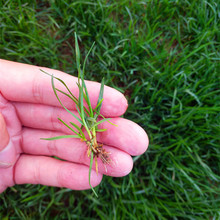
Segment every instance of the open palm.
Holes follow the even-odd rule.
[[[77,190],[89,189],[89,159],[87,156],[87,147],[85,143],[77,139],[64,139],[53,141],[48,141],[42,140],[39,138],[46,138],[70,133],[57,119],[57,116],[67,122],[71,121],[77,123],[65,110],[61,108],[53,93],[50,82],[50,78],[41,72],[39,67],[2,60],[0,60],[0,150],[0,192],[4,191],[6,188],[15,184],[22,184],[29,183],[71,188]],[[128,120],[118,117],[126,111],[127,107],[127,102],[123,95],[117,91],[109,87],[105,87],[104,94],[104,99],[101,112],[104,116],[112,118],[112,122],[118,125],[117,127],[113,126],[106,122],[102,124],[102,128],[107,128],[107,131],[100,133],[97,137],[98,141],[104,144],[104,148],[111,153],[111,162],[106,168],[100,160],[98,160],[99,173],[97,175],[95,171],[95,166],[91,174],[91,182],[92,186],[98,185],[101,181],[103,174],[116,177],[128,175],[134,165],[130,155],[140,155],[146,151],[148,144],[148,138],[143,129],[136,124]],[[78,92],[75,78],[60,71],[40,67],[44,70],[64,80],[73,93],[77,96]],[[91,102],[93,107],[96,105],[100,88],[100,84],[95,82],[86,81],[87,86]],[[75,113],[73,103],[64,96],[61,95],[62,102]],[[56,87],[62,89],[61,85],[57,84]],[[62,160],[55,159],[54,156],[61,158]]]

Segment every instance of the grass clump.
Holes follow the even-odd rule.
[[[83,68],[81,70],[80,57],[80,53],[77,36],[75,32],[75,43],[76,59],[78,74],[78,81],[77,85],[79,90],[79,96],[80,97],[76,98],[67,86],[64,81],[54,76],[49,74],[42,70],[41,71],[51,76],[51,82],[54,93],[59,102],[64,109],[76,119],[80,123],[81,127],[80,127],[72,122],[71,121],[69,126],[66,122],[65,123],[62,119],[58,118],[59,121],[74,133],[74,135],[66,135],[49,138],[42,138],[45,140],[53,140],[71,138],[78,138],[82,141],[86,142],[88,149],[87,154],[90,159],[89,176],[89,183],[91,188],[96,196],[98,197],[90,182],[91,176],[91,172],[93,163],[93,159],[95,159],[96,172],[98,176],[98,165],[97,158],[100,157],[102,161],[105,165],[110,163],[109,153],[103,148],[103,144],[98,143],[96,135],[97,132],[103,132],[107,129],[98,129],[98,125],[106,121],[110,121],[110,118],[104,118],[100,113],[101,108],[103,100],[104,88],[104,77],[101,83],[99,95],[96,107],[93,109],[91,104],[86,85],[84,79],[85,66],[88,56],[92,49],[94,45],[93,44],[88,53],[84,61]],[[59,92],[65,95],[71,99],[75,105],[76,109],[79,114],[79,117],[66,108],[61,101],[57,93]],[[58,80],[64,85],[68,92],[68,93],[65,92],[56,88],[54,84],[54,79]],[[88,136],[88,140],[84,133],[83,129],[85,129]],[[84,105],[84,100],[88,106],[88,110]],[[98,120],[98,116],[103,118],[102,120]],[[71,127],[72,125],[76,130]]]

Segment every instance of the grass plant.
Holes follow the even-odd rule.
[[[98,173],[98,165],[97,158],[100,157],[102,161],[105,165],[110,163],[109,153],[103,148],[103,144],[98,143],[96,135],[97,132],[103,132],[107,129],[98,129],[98,125],[106,121],[110,121],[110,118],[105,118],[100,113],[101,108],[103,100],[104,88],[104,77],[101,84],[99,95],[96,107],[93,109],[91,104],[86,85],[84,79],[85,67],[88,56],[91,51],[93,47],[93,45],[90,49],[84,61],[83,68],[81,70],[80,57],[80,53],[77,36],[75,32],[75,43],[76,59],[78,74],[78,81],[77,85],[79,90],[79,96],[80,97],[76,98],[67,86],[64,81],[59,78],[53,76],[49,74],[42,70],[41,71],[51,76],[51,82],[54,93],[59,102],[64,109],[80,123],[81,127],[74,123],[70,121],[70,125],[69,125],[61,119],[57,118],[60,122],[74,133],[74,135],[68,135],[58,136],[50,138],[41,138],[44,140],[49,140],[51,141],[60,139],[73,138],[78,138],[82,141],[86,142],[88,149],[87,154],[90,159],[89,176],[89,183],[91,188],[96,196],[98,197],[90,182],[93,159],[95,159],[95,164],[97,175]],[[76,107],[79,117],[64,106],[57,93],[58,92],[63,94],[72,100]],[[55,79],[62,83],[65,88],[67,89],[68,93],[65,92],[56,88],[54,83],[54,79]],[[89,138],[87,139],[83,130],[84,128]],[[88,106],[88,110],[84,105],[84,100]],[[104,119],[98,120],[98,116]]]

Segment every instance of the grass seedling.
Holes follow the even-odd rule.
[[[91,172],[94,159],[95,161],[95,168],[98,175],[98,165],[97,158],[99,157],[105,165],[110,163],[109,153],[103,148],[103,144],[97,143],[97,132],[103,132],[107,129],[98,129],[98,125],[106,121],[110,121],[110,118],[104,118],[100,113],[101,108],[103,100],[104,84],[104,79],[102,80],[98,99],[96,107],[93,109],[90,101],[86,85],[84,79],[85,65],[89,55],[94,45],[94,42],[85,59],[83,64],[83,68],[81,70],[80,57],[80,52],[76,32],[75,35],[75,44],[76,60],[78,75],[78,80],[77,84],[79,91],[79,98],[75,97],[63,80],[47,73],[45,71],[41,70],[45,73],[51,76],[51,82],[54,93],[59,102],[64,109],[76,119],[82,125],[80,127],[72,122],[71,121],[69,126],[66,122],[65,123],[62,119],[58,118],[59,121],[74,133],[74,135],[66,135],[49,138],[42,138],[45,140],[54,140],[66,138],[78,138],[86,143],[88,148],[87,150],[87,154],[90,159],[89,176],[89,183],[91,188],[96,196],[98,195],[93,188],[91,184]],[[62,93],[71,99],[75,103],[76,109],[79,114],[79,117],[66,108],[59,98],[58,93]],[[57,80],[62,83],[67,90],[67,93],[55,87],[54,80]],[[84,101],[87,105],[87,108],[83,105]],[[85,135],[84,131],[85,132],[89,135]],[[102,118],[100,121],[100,117]],[[88,136],[88,138],[85,137]]]

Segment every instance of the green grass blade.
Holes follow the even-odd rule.
[[[60,81],[65,87],[73,98],[76,100],[77,100],[77,99],[70,90],[63,80],[61,80],[61,79],[54,76],[53,76],[56,80]],[[52,75],[48,73],[41,69],[39,70],[46,74],[52,77]]]
[[[81,123],[79,124],[83,124],[82,120],[74,114],[63,105],[57,94],[56,89],[54,83],[54,77],[52,74],[51,79],[52,87],[56,97],[60,103],[63,108],[74,117]]]
[[[109,121],[106,121],[112,125],[117,127],[118,125],[115,124]],[[102,117],[104,119],[106,118],[101,114],[99,112],[98,116]],[[96,113],[98,112],[94,110]],[[111,119],[110,117],[109,119]]]
[[[107,130],[108,129],[96,129],[96,132],[103,132]]]
[[[79,132],[80,133],[84,140],[86,140],[85,136],[81,128],[72,122],[69,123],[76,128]]]
[[[74,33],[75,37],[75,48],[76,58],[77,70],[81,69],[80,68],[80,52],[78,42],[77,36],[76,32]]]
[[[89,172],[89,184],[96,197],[98,197],[98,196],[91,184],[91,174],[93,162],[94,154],[93,156],[93,151],[91,151],[90,163]]]
[[[90,114],[91,116],[89,109],[88,111],[84,105],[84,110],[90,118],[91,117]]]
[[[106,118],[104,119],[103,119],[94,124],[90,129],[91,129],[106,121],[109,121],[110,119],[111,118]]]
[[[85,121],[85,115],[83,103],[84,95],[84,84],[85,86],[84,80],[84,76],[81,71],[80,64],[80,52],[77,38],[77,34],[75,32],[75,44],[76,60],[78,72],[78,83],[77,83],[79,91],[79,99],[78,97],[79,105],[79,109],[80,113],[79,113],[84,126],[87,132],[91,139],[91,135],[87,125]]]
[[[80,115],[83,122],[85,118],[84,110],[83,101],[83,84],[79,85],[81,84],[78,85],[79,89],[79,98],[80,102],[79,105],[80,103],[79,107],[81,115]]]
[[[92,50],[95,44],[95,43],[94,41],[86,56],[84,60],[83,67],[83,76],[85,72],[85,68],[86,62],[88,58],[88,57]]]
[[[79,115],[81,116],[81,113],[79,108],[76,104],[76,109]]]
[[[82,83],[84,87],[85,93],[85,97],[84,97],[87,104],[89,108],[90,113],[90,117],[93,117],[93,111],[89,97],[86,85],[84,81],[84,77],[85,69],[86,62],[88,58],[88,57],[92,50],[95,44],[95,42],[94,42],[88,52],[85,58],[83,65],[83,72],[82,70],[83,78]]]
[[[62,123],[73,132],[77,135],[80,137],[78,138],[82,138],[81,134],[80,134],[73,129],[61,119],[59,117],[58,120]]]
[[[57,91],[65,95],[71,99],[76,105],[78,104],[78,100],[73,98],[72,96],[64,92],[63,91],[56,88]]]
[[[81,138],[77,135],[61,135],[63,136],[58,136],[50,138],[41,138],[41,140],[56,140],[60,139],[73,138]]]
[[[104,89],[104,79],[103,77],[101,84],[99,95],[98,102],[97,100],[97,105],[99,105],[96,110],[97,114],[96,113],[96,118],[97,118],[100,112],[102,104],[101,100],[103,99]]]
[[[102,103],[104,99],[102,98],[95,108],[94,111],[97,111],[98,108]]]
[[[88,111],[85,107],[83,108],[87,110],[86,111],[88,115],[88,116],[93,117],[94,114],[93,111],[90,100],[88,94],[86,86],[84,80],[83,81],[85,93],[83,94],[84,98],[84,99],[86,102],[89,108],[89,109]]]
[[[83,114],[84,112],[82,107],[83,105],[83,83],[82,85],[83,75],[81,74],[80,59],[80,52],[78,42],[77,36],[76,32],[74,33],[75,37],[75,47],[76,61],[78,73],[78,81],[77,85],[79,90],[79,99],[78,97],[79,103],[80,114],[82,121],[84,118],[84,114]]]

